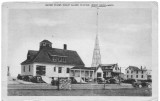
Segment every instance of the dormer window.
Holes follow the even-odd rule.
[[[43,46],[46,46],[46,43],[43,43]]]
[[[66,63],[66,58],[68,57],[64,56],[60,56],[54,55],[56,56],[52,56],[53,63],[54,62],[61,62]]]

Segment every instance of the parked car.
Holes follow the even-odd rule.
[[[132,83],[133,87],[140,87],[138,88],[146,87],[151,88],[151,83],[142,81],[136,81],[138,82],[134,82],[133,85]]]
[[[104,84],[105,82],[106,81],[102,78],[97,78],[97,83],[100,84]]]
[[[121,82],[126,83],[132,84],[137,81],[134,79],[128,79]]]
[[[22,80],[22,75],[18,74],[17,78],[18,80]]]
[[[27,76],[23,76],[23,80],[26,81],[32,81],[30,80],[34,77],[31,75],[25,75]]]
[[[33,79],[32,77],[30,81],[34,83],[45,83],[42,79],[42,77],[40,76],[33,76]]]
[[[109,78],[111,79],[106,80],[106,83],[111,84],[116,84],[116,80],[113,78]]]
[[[52,85],[53,85],[57,86],[58,84],[58,80],[56,80],[52,79],[51,84]]]

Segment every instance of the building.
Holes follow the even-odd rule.
[[[92,82],[94,80],[92,79],[103,78],[108,78],[106,77],[111,78],[119,79],[120,76],[121,78],[121,73],[122,75],[120,68],[119,69],[118,64],[101,64],[97,67],[75,67],[71,68],[70,76],[75,78],[79,78],[79,82],[82,78],[83,81],[88,81],[89,78]]]
[[[130,79],[141,80],[146,80],[147,78],[147,69],[146,68],[142,68],[142,65],[140,69],[138,67],[134,66],[129,66],[129,67],[125,69],[126,79]]]
[[[147,70],[147,79],[152,79],[152,70]]]
[[[121,71],[119,67],[118,68],[118,64],[100,64],[99,67],[101,67],[103,72],[103,78],[109,77],[116,78],[118,77]]]
[[[42,76],[55,77],[70,77],[70,69],[76,66],[85,66],[83,62],[77,52],[72,50],[67,50],[67,46],[68,45],[64,44],[64,49],[52,48],[52,44],[51,42],[47,40],[42,40],[44,41],[40,42],[39,50],[37,51],[33,50],[29,50],[27,55],[27,59],[21,63],[21,74],[24,75]]]
[[[75,67],[71,68],[70,77],[75,77],[73,78],[78,79],[80,80],[76,80],[80,82],[85,81],[83,82],[93,81],[95,79],[99,78],[103,78],[103,72],[101,68],[100,67],[96,68],[98,67],[84,67],[78,66],[80,67]]]

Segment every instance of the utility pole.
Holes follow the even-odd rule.
[[[58,78],[58,89],[59,91],[59,87],[60,83],[59,84],[60,80],[59,82],[59,75]]]
[[[119,86],[121,83],[121,76],[120,78],[121,72],[121,68],[120,66],[120,70],[119,79]]]
[[[7,66],[7,76],[10,76],[10,68],[11,67]]]

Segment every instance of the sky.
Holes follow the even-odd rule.
[[[152,43],[151,39],[152,29],[152,22],[151,9],[145,8],[100,8],[98,18],[98,28],[96,22],[97,22],[97,10],[94,8],[85,8],[77,9],[79,8],[74,9],[70,8],[66,9],[62,8],[57,8],[53,9],[10,9],[8,16],[8,52],[7,50],[8,56],[7,60],[8,62],[8,66],[10,66],[12,76],[17,76],[20,72],[21,67],[20,63],[24,61],[26,58],[28,50],[39,50],[39,44],[42,40],[46,39],[52,42],[52,48],[59,48],[63,49],[63,44],[67,44],[67,50],[76,50],[85,64],[85,66],[91,66],[92,59],[95,41],[97,30],[98,29],[98,34],[102,64],[107,64],[118,63],[119,66],[122,67],[122,71],[129,66],[146,66],[146,68],[151,69],[152,57],[151,51],[152,49]]]

